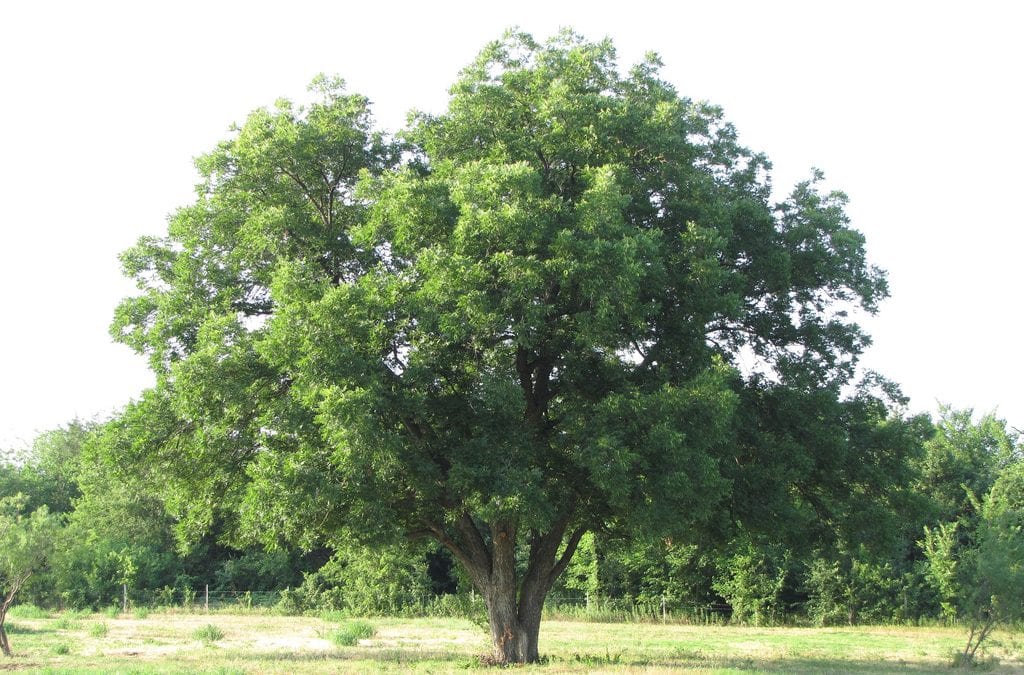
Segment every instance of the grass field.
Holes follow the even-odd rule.
[[[470,622],[456,619],[370,619],[354,621],[258,614],[155,612],[117,615],[18,611],[8,622],[14,658],[0,660],[0,670],[59,673],[195,673],[452,672],[482,669],[477,658],[489,649],[482,630]],[[858,673],[949,672],[950,655],[962,645],[963,630],[942,628],[878,627],[834,628],[752,628],[641,623],[618,624],[547,620],[541,628],[541,652],[547,660],[543,664],[517,669],[558,673],[583,672],[854,672]],[[1020,646],[1007,635],[997,635],[993,652],[999,659],[992,672],[1024,672]]]

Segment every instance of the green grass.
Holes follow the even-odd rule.
[[[77,617],[65,615],[55,619],[52,623],[53,627],[59,630],[72,631],[81,629],[82,623]]]
[[[194,630],[192,634],[193,639],[201,641],[207,644],[211,644],[222,640],[225,636],[224,632],[220,628],[213,624],[207,624]]]
[[[482,666],[480,657],[490,650],[485,632],[468,620],[439,618],[374,618],[373,622],[249,614],[164,613],[155,610],[144,619],[128,615],[111,622],[102,614],[74,617],[18,618],[10,639],[15,656],[0,662],[0,666],[28,672],[91,673],[231,673],[244,672],[309,674],[327,672],[498,672]],[[961,648],[966,636],[962,629],[937,627],[761,628],[645,623],[593,623],[552,619],[542,623],[540,649],[544,662],[521,670],[532,672],[571,673],[701,672],[732,673],[949,673],[952,654]],[[986,665],[995,673],[1021,672],[1022,645],[1005,632],[996,635]],[[354,635],[356,647],[339,648],[335,638],[342,633]],[[197,640],[209,645],[216,643],[216,649],[195,649]],[[79,623],[78,629],[59,627]]]
[[[371,638],[375,633],[374,627],[370,624],[364,621],[350,621],[331,633],[330,638],[333,643],[339,646],[354,646],[358,644],[360,640]]]
[[[50,612],[30,604],[12,606],[8,612],[8,616],[15,618],[36,619],[44,619],[50,617]]]

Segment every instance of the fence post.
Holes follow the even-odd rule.
[[[126,584],[122,584],[122,611],[126,614],[128,610],[127,589]]]
[[[662,619],[663,623],[666,622],[667,618],[666,599],[663,593],[661,597],[661,601]]]
[[[209,585],[205,583],[204,594],[204,608],[207,613],[209,612]]]

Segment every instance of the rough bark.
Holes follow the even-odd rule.
[[[486,602],[493,648],[492,659],[495,664],[533,663],[539,660],[539,631],[544,601],[554,582],[567,566],[584,531],[580,528],[565,536],[575,510],[571,503],[545,533],[531,532],[527,540],[530,546],[529,561],[521,579],[516,565],[517,525],[511,521],[495,522],[489,526],[490,541],[486,540],[469,514],[465,512],[454,524],[455,533],[450,534],[437,524],[426,522],[427,528],[455,557],[465,568]],[[557,554],[564,540],[565,546],[561,556]]]

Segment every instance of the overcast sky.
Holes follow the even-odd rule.
[[[1024,191],[1023,5],[1015,2],[555,2],[461,3],[223,2],[34,2],[0,3],[0,322],[0,448],[17,445],[72,418],[110,415],[152,382],[141,357],[110,341],[106,332],[115,304],[134,287],[121,277],[116,256],[140,235],[165,232],[167,214],[192,199],[193,157],[207,151],[250,111],[281,96],[299,98],[319,71],[343,76],[352,90],[370,96],[382,127],[399,128],[410,108],[440,111],[457,72],[486,43],[514,24],[544,39],[566,25],[593,39],[612,37],[624,69],[654,49],[666,64],[663,73],[685,96],[721,104],[746,145],[770,155],[777,190],[807,177],[814,166],[826,171],[827,185],[848,192],[853,225],[866,234],[870,259],[889,271],[892,296],[868,326],[876,342],[863,362],[902,384],[914,411],[935,412],[938,402],[997,413],[1024,428],[1024,362],[1021,357],[1024,213],[1018,204]]]

